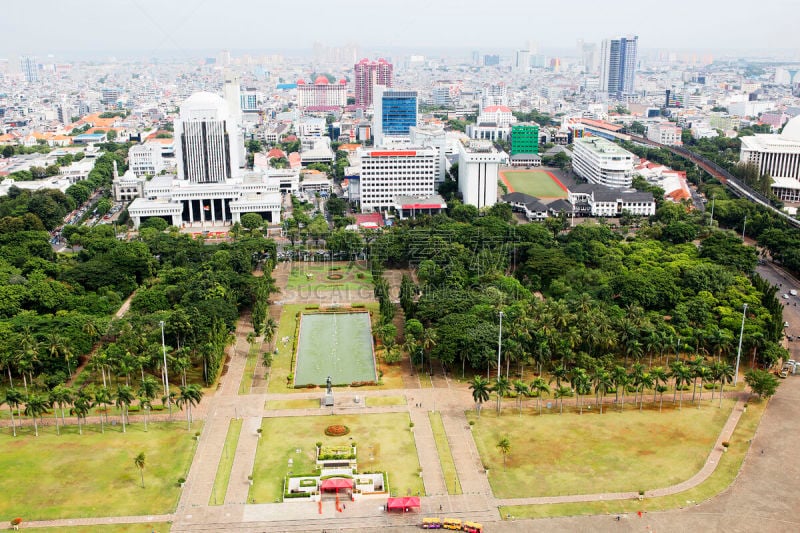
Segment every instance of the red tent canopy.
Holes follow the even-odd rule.
[[[330,479],[323,480],[321,484],[321,490],[331,490],[348,489],[353,488],[353,482],[351,479],[341,478],[328,478]]]
[[[387,510],[404,510],[410,508],[420,508],[420,499],[417,497],[398,497],[396,498],[388,498],[387,506]]]

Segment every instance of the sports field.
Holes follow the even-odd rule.
[[[568,194],[565,186],[550,172],[543,170],[500,170],[500,178],[507,188],[509,193],[514,192],[519,192],[539,198],[566,198]]]
[[[325,385],[327,377],[330,375],[334,384],[349,384],[355,381],[376,381],[376,371],[372,340],[370,316],[368,312],[355,312],[351,313],[305,313],[301,316],[297,350],[297,359],[294,385],[304,385],[308,384]]]

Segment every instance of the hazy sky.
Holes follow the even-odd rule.
[[[366,50],[391,47],[418,48],[448,47],[486,52],[523,47],[529,39],[538,42],[540,49],[573,47],[577,38],[592,41],[619,34],[639,34],[641,48],[661,48],[687,50],[737,50],[800,49],[800,0],[567,0],[563,2],[527,0],[482,1],[472,0],[152,0],[17,0],[4,6],[0,24],[0,58],[22,53],[67,55],[71,52],[94,52],[100,56],[116,51],[137,50],[175,51],[181,55],[198,49],[308,50],[315,40],[332,46],[354,41]]]

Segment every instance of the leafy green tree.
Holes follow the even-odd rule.
[[[763,399],[768,399],[774,395],[779,385],[778,379],[772,374],[770,372],[758,369],[752,369],[745,374],[745,381],[751,389],[751,391]]]
[[[245,228],[251,233],[260,228],[264,226],[264,221],[261,215],[257,213],[246,213],[241,216],[241,225]]]
[[[113,206],[111,200],[107,198],[102,198],[97,202],[96,207],[97,213],[102,216],[108,213]]]

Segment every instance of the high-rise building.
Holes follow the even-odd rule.
[[[508,106],[508,93],[506,84],[503,82],[495,84],[490,84],[483,87],[481,98],[481,109],[490,106]]]
[[[577,44],[579,57],[580,57],[580,65],[582,66],[585,73],[596,73],[598,65],[597,43],[588,43],[580,39]]]
[[[26,81],[30,83],[38,82],[38,67],[37,62],[35,57],[25,56],[20,58],[20,67]]]
[[[539,136],[539,125],[532,123],[523,123],[521,124],[513,124],[511,127],[511,155],[524,154],[538,154]]]
[[[604,39],[601,46],[600,69],[600,89],[610,95],[617,97],[634,92],[634,74],[637,62],[638,36]]]
[[[500,62],[500,56],[496,54],[488,54],[484,56],[483,62],[484,66],[498,66]]]
[[[376,146],[382,145],[384,137],[408,137],[410,128],[417,125],[418,93],[414,90],[405,90],[391,89],[378,85],[375,90],[374,113],[373,129]]]
[[[180,107],[180,118],[175,121],[174,127],[177,143],[178,177],[193,183],[220,183],[232,177],[233,169],[238,167],[238,151],[232,145],[237,137],[238,124],[233,121],[226,102],[217,95],[206,92],[192,94]]]
[[[122,95],[122,90],[118,88],[112,88],[106,87],[101,90],[101,102],[106,105],[115,105]]]
[[[531,55],[530,50],[517,50],[515,58],[515,70],[522,72],[529,72],[531,65]]]
[[[388,87],[392,87],[393,77],[393,65],[382,58],[376,62],[372,62],[365,58],[354,65],[354,82],[355,104],[360,108],[365,109],[373,104],[373,93],[375,85],[380,85]]]
[[[493,206],[497,201],[497,188],[499,168],[506,158],[506,154],[496,149],[491,141],[471,140],[463,140],[459,143],[458,174],[458,187],[465,204],[472,205],[480,209]]]

